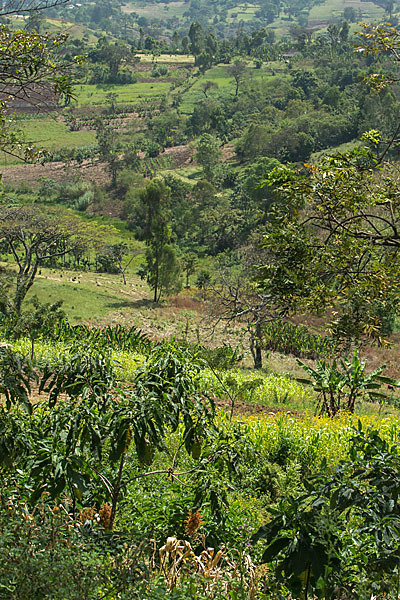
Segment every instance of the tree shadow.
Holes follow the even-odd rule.
[[[155,303],[149,299],[141,299],[139,300],[123,300],[111,302],[107,303],[109,307],[114,309],[125,308],[133,308],[137,309],[142,308],[154,308],[160,306],[160,303]]]

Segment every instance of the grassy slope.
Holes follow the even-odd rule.
[[[81,131],[70,131],[68,126],[63,122],[57,120],[49,116],[42,116],[23,120],[18,123],[23,130],[26,139],[42,146],[49,150],[53,150],[62,147],[71,147],[87,145],[94,143],[96,136],[95,132],[87,130]]]
[[[95,45],[101,36],[100,32],[96,32],[88,28],[87,26],[60,19],[49,18],[44,20],[42,26],[42,31],[47,33],[56,34],[60,33],[67,34],[72,39],[81,39],[85,38],[85,41],[91,45]],[[16,29],[24,27],[26,18],[18,15],[16,16],[11,16],[12,26]]]
[[[122,85],[102,84],[95,85],[83,84],[76,86],[74,92],[78,106],[95,105],[106,105],[106,96],[110,91],[118,94],[117,104],[134,104],[140,101],[158,97],[168,92],[171,86],[170,83],[160,80],[155,79],[154,82],[144,82],[138,81],[138,83]]]

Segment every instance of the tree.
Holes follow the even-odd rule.
[[[115,114],[116,110],[116,105],[118,98],[118,94],[114,92],[108,92],[106,95],[106,102],[109,106],[109,111],[111,114]]]
[[[317,87],[318,83],[317,79],[313,73],[309,71],[305,70],[297,70],[293,75],[293,83],[294,87],[302,89],[306,98],[308,98],[313,90]]]
[[[202,26],[199,22],[195,22],[191,24],[188,36],[190,40],[190,49],[191,53],[195,56],[199,55],[202,51],[204,47],[204,36]]]
[[[263,325],[276,319],[278,316],[271,296],[263,291],[259,286],[242,273],[234,278],[223,273],[215,284],[206,282],[202,285],[206,288],[206,295],[209,305],[209,313],[214,323],[214,327],[220,323],[227,327],[234,324],[244,325],[250,339],[250,350],[253,360],[255,369],[262,369]]]
[[[212,81],[205,81],[201,86],[202,91],[206,98],[208,97],[207,94],[211,89],[216,89],[218,88],[218,84],[216,82]]]
[[[279,302],[280,298],[275,298],[274,291],[265,290],[255,279],[256,267],[266,256],[264,250],[260,249],[261,234],[257,233],[247,246],[239,249],[237,258],[237,262],[240,267],[240,272],[231,273],[226,269],[221,270],[215,282],[205,282],[206,297],[209,303],[209,313],[214,325],[223,324],[228,327],[234,324],[244,327],[248,334],[250,350],[256,370],[262,368],[263,330],[264,325],[287,315],[286,307],[282,309]]]
[[[317,165],[307,165],[305,174],[288,167],[281,167],[273,170],[267,182],[274,187],[280,201],[274,204],[272,221],[262,245],[269,253],[268,261],[261,269],[259,280],[263,288],[280,297],[281,306],[319,311],[332,307],[335,311],[331,326],[334,334],[349,344],[365,335],[381,340],[384,315],[389,311],[395,313],[399,311],[400,269],[400,198],[395,175],[388,165],[381,174],[375,153],[365,147],[346,154],[339,154],[324,159]]]
[[[135,255],[130,250],[126,243],[121,242],[116,244],[107,245],[96,258],[96,262],[99,264],[98,271],[110,273],[120,273],[122,276],[124,285],[126,285],[126,272]],[[124,259],[128,254],[128,260],[124,263]]]
[[[246,63],[238,58],[228,69],[229,74],[234,78],[236,84],[235,93],[235,99],[238,95],[240,85],[245,78],[248,72]]]
[[[352,6],[346,6],[343,12],[343,16],[344,20],[348,22],[353,23],[357,21],[357,14],[355,8]]]
[[[189,281],[190,275],[192,275],[196,272],[197,264],[197,255],[193,252],[187,252],[182,256],[183,269],[186,275],[186,288],[190,287]]]
[[[103,233],[99,228],[95,229],[88,225],[84,225],[82,221],[68,212],[46,208],[45,210],[36,206],[8,207],[2,206],[0,210],[0,238],[3,251],[10,253],[16,264],[17,270],[15,278],[13,274],[11,286],[3,278],[1,303],[3,312],[20,314],[23,301],[34,282],[39,269],[44,263],[64,256],[73,251],[76,245],[81,250],[82,240],[86,239],[87,243],[95,243]]]
[[[149,243],[145,253],[147,281],[150,286],[154,291],[154,302],[158,302],[163,294],[178,293],[181,289],[182,285],[179,277],[180,271],[179,264],[174,246],[161,238],[154,238]]]
[[[220,161],[222,153],[220,146],[221,146],[220,141],[214,136],[205,132],[201,137],[197,144],[196,160],[202,167],[204,172],[205,178],[211,181],[213,180],[216,168]]]
[[[170,217],[170,190],[161,179],[156,179],[147,184],[145,189],[140,192],[132,214],[133,221],[138,238],[145,241],[147,247],[146,254],[146,265],[144,273],[150,286],[154,291],[153,302],[158,302],[163,292],[170,291],[177,287],[179,269],[174,249],[171,243],[171,230],[169,225]]]
[[[28,19],[25,24],[25,30],[29,32],[33,32],[40,33],[43,23],[44,18],[41,12],[37,10],[30,12]]]
[[[195,481],[194,497],[199,500],[209,492],[202,476],[203,465],[210,462],[211,448],[205,448],[209,440],[212,445],[214,404],[197,392],[195,375],[201,368],[188,351],[176,348],[171,344],[152,345],[146,364],[135,372],[134,390],[121,386],[117,379],[113,362],[107,350],[102,352],[85,338],[81,344],[77,344],[71,357],[55,369],[49,364],[39,376],[25,360],[10,350],[0,352],[0,391],[6,395],[6,406],[8,411],[17,403],[25,405],[25,415],[15,410],[14,418],[2,424],[2,432],[10,443],[3,443],[0,450],[0,463],[2,470],[14,474],[16,469],[29,467],[30,484],[28,501],[34,505],[44,494],[55,500],[67,489],[72,498],[71,514],[75,518],[76,503],[83,505],[90,497],[90,502],[98,503],[100,498],[111,502],[106,529],[111,531],[115,521],[118,503],[124,490],[134,479],[160,474],[180,477],[198,470],[202,482]],[[29,377],[34,376],[47,398],[37,405],[32,419],[33,408],[29,398],[30,389]],[[171,467],[146,473],[145,468],[153,463],[157,449],[173,457]],[[180,473],[176,463],[181,450],[191,454],[197,463],[195,467]],[[170,454],[166,442],[167,433],[179,430],[181,436],[178,450]],[[125,467],[134,455],[135,473],[129,466],[129,477],[125,472]],[[107,451],[107,469],[103,460]],[[27,435],[20,435],[25,427]]]
[[[117,174],[123,165],[123,160],[120,156],[116,132],[114,128],[105,126],[103,121],[101,119],[97,119],[96,124],[96,139],[98,144],[100,160],[106,162],[111,176],[111,185],[115,188],[117,181]]]
[[[44,331],[50,331],[65,318],[65,313],[61,308],[62,304],[62,300],[54,303],[48,303],[42,304],[35,295],[30,302],[31,306],[29,309],[20,314],[13,314],[8,325],[12,331],[12,337],[27,337],[31,343],[31,354],[30,358],[33,362],[35,344],[36,340],[42,336]]]
[[[108,67],[110,75],[110,82],[113,83],[117,82],[121,67],[124,64],[136,65],[140,59],[132,52],[130,48],[119,43],[110,44],[107,38],[103,37],[99,39],[96,49],[95,49],[89,53],[89,58],[94,62],[105,63]]]

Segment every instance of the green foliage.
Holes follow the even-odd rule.
[[[65,318],[65,313],[61,309],[62,301],[51,303],[41,304],[35,295],[30,301],[32,307],[24,311],[20,314],[11,314],[3,325],[5,326],[6,334],[12,339],[16,339],[27,336],[31,342],[31,361],[34,357],[34,349],[35,341],[42,337],[43,333],[53,329]]]
[[[214,136],[205,132],[200,138],[197,144],[196,160],[203,168],[205,178],[210,181],[214,180],[215,172],[221,158],[222,153],[220,147],[220,141]]]
[[[46,392],[48,399],[32,406],[29,397],[29,382],[32,378],[32,372],[21,369],[21,359],[8,350],[3,362],[3,391],[6,395],[8,411],[18,402],[23,403],[32,416],[26,418],[20,413],[2,411],[3,440],[0,461],[8,470],[19,465],[30,465],[30,484],[26,491],[31,503],[36,503],[44,492],[57,499],[67,488],[77,501],[90,503],[108,500],[112,503],[110,529],[113,525],[119,499],[125,484],[122,479],[126,459],[131,440],[139,470],[134,477],[141,477],[140,469],[153,462],[156,450],[166,451],[165,441],[167,434],[181,428],[182,443],[189,454],[213,433],[213,405],[198,394],[196,380],[199,365],[195,363],[188,352],[166,343],[154,347],[146,362],[136,370],[133,388],[118,387],[115,376],[115,365],[109,354],[85,345],[85,350],[75,344],[74,353],[55,369],[49,365],[43,367],[39,378],[39,393]],[[108,471],[104,471],[102,458],[107,449],[109,464]],[[203,450],[209,457],[206,443]],[[21,375],[15,377],[18,368]],[[18,450],[14,445],[18,439]]]
[[[0,103],[0,147],[3,152],[28,160],[37,160],[44,154],[33,145],[25,143],[13,120],[9,116],[9,105],[11,98],[27,101],[33,107],[47,102],[56,104],[58,95],[64,96],[68,102],[72,96],[72,82],[69,72],[69,67],[60,57],[56,50],[66,41],[66,35],[41,35],[36,31],[27,32],[22,30],[12,31],[3,24],[0,29],[0,53],[3,66],[0,81],[4,99]],[[76,57],[76,63],[80,62],[82,57]],[[9,99],[10,85],[12,93]],[[50,93],[51,100],[47,99]],[[34,88],[36,93],[31,93]]]
[[[121,325],[109,326],[102,328],[90,327],[86,325],[72,325],[67,321],[62,321],[53,328],[46,330],[46,334],[51,338],[58,341],[74,342],[78,341],[85,342],[89,345],[94,345],[100,348],[110,348],[122,350],[142,350],[151,347],[151,342],[147,336],[140,330],[134,327],[126,328]]]
[[[43,499],[33,512],[13,494],[11,489],[2,489],[0,515],[0,547],[4,557],[0,566],[0,595],[5,599],[23,600],[28,597],[34,600],[49,598],[53,600],[77,600],[83,598],[101,597],[110,600],[118,593],[124,598],[140,598],[143,581],[147,574],[144,558],[138,549],[126,540],[108,537],[101,526],[93,528],[90,521],[85,522],[66,518],[64,504],[49,504]]]
[[[146,261],[145,271],[146,271],[147,282],[154,291],[154,302],[159,301],[162,294],[167,294],[178,293],[182,287],[182,283],[179,277],[180,271],[180,267],[174,246],[170,244],[161,243],[161,240],[154,240],[155,243],[151,245],[147,248],[145,253]]]
[[[37,376],[34,371],[30,360],[14,352],[11,348],[7,346],[0,348],[0,391],[5,397],[7,410],[10,410],[11,406],[18,403],[23,405],[26,410],[31,414],[32,408],[30,400],[31,386],[31,381],[37,381]]]
[[[273,170],[268,182],[278,193],[280,201],[274,205],[274,213],[263,245],[269,256],[268,264],[263,267],[260,279],[268,289],[279,297],[286,309],[304,307],[317,312],[332,305],[335,309],[332,330],[340,341],[349,344],[365,335],[382,342],[382,323],[379,319],[379,306],[386,305],[398,310],[399,243],[397,229],[400,216],[398,195],[391,177],[377,178],[374,169],[378,164],[372,152],[365,147],[346,154],[340,154],[324,159],[320,164],[307,167],[308,173],[304,174],[287,167]]]
[[[145,189],[141,190],[133,207],[132,215],[137,237],[144,240],[147,247],[145,255],[146,262],[140,273],[142,277],[146,277],[150,286],[154,291],[154,302],[158,302],[162,294],[179,291],[181,284],[179,277],[179,263],[176,256],[175,248],[171,242],[172,234],[169,224],[171,217],[171,189],[160,179],[155,179],[148,183]]]
[[[307,598],[309,593],[320,598],[330,598],[335,594],[351,593],[363,598],[366,592],[398,591],[399,539],[400,526],[399,513],[399,460],[398,443],[392,447],[374,430],[363,431],[360,424],[351,443],[350,456],[346,461],[342,461],[332,475],[324,469],[305,483],[306,492],[285,502],[275,513],[274,518],[253,536],[253,542],[263,539],[268,540],[268,546],[263,555],[263,562],[273,563],[273,569],[278,579],[296,596],[302,593]]]
[[[238,346],[235,348],[228,344],[214,348],[210,348],[203,346],[197,350],[199,358],[203,359],[210,369],[225,370],[230,369],[243,359],[243,355]]]

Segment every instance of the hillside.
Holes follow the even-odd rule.
[[[400,112],[398,3],[384,0],[262,1],[220,0],[94,2],[26,4],[0,6],[0,169],[2,181],[0,209],[0,497],[0,600],[317,600],[399,600],[400,530],[400,376],[400,214],[398,141]]]

